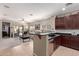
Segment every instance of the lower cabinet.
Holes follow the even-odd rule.
[[[62,36],[59,36],[55,38],[53,42],[54,44],[54,52],[61,44],[61,42]]]
[[[48,55],[51,56],[53,54],[54,50],[54,44],[51,42],[49,42],[48,47]]]
[[[79,50],[79,37],[78,36],[76,37],[73,36],[71,39],[71,48],[78,50]]]
[[[57,37],[53,40],[51,41],[49,41],[48,46],[48,55],[51,56],[60,45],[61,43],[61,36]]]
[[[48,48],[49,46],[48,50],[48,54],[51,55],[52,55],[53,52],[60,46],[62,46],[70,48],[77,50],[79,50],[79,36],[71,35],[61,35],[63,36],[59,36],[54,39],[54,42],[53,40],[50,44],[49,42]]]
[[[70,42],[71,44],[70,40],[71,42],[70,38],[71,39],[69,36],[65,37],[67,36],[62,36],[63,38],[61,40],[61,45],[68,47],[72,46],[71,45]]]
[[[77,36],[62,36],[61,43],[62,46],[68,47],[74,49],[79,50],[79,37]]]

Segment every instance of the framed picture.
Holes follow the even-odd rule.
[[[35,24],[35,30],[40,30],[40,24]]]
[[[47,25],[47,29],[51,29],[51,25]]]

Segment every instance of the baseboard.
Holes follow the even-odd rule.
[[[37,54],[33,53],[33,56],[37,56]]]

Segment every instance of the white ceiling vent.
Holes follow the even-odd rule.
[[[11,8],[9,6],[5,5],[3,6],[6,8]]]
[[[68,6],[72,5],[72,3],[66,3],[66,6]]]

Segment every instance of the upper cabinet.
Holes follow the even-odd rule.
[[[65,29],[65,27],[64,24],[65,26],[64,21],[64,17],[58,17],[60,18],[56,17],[55,22],[55,28],[58,29]]]
[[[56,17],[55,22],[55,29],[79,29],[79,13],[76,14],[67,16],[61,17]]]

